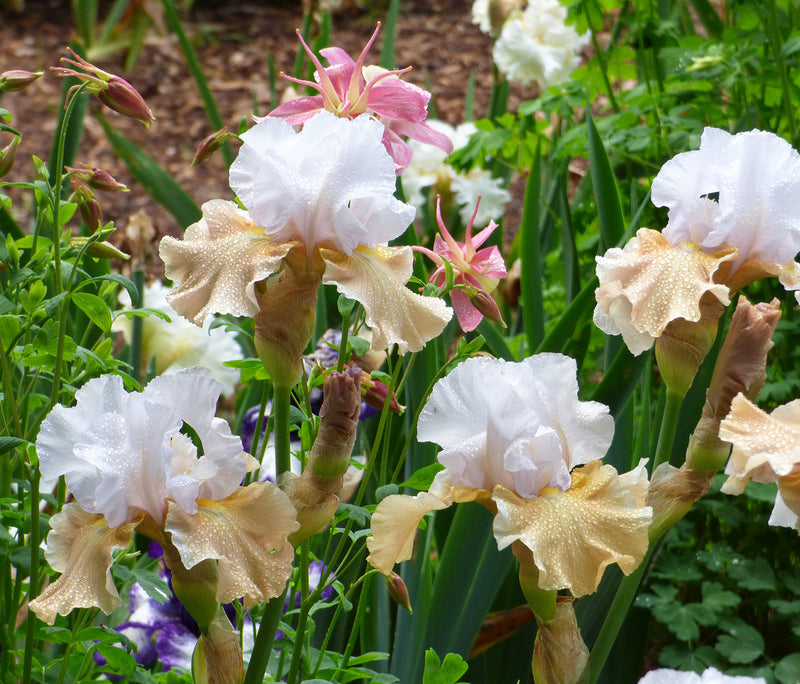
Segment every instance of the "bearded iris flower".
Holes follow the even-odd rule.
[[[800,248],[800,156],[786,141],[771,133],[756,130],[732,135],[719,129],[705,128],[699,150],[679,154],[663,166],[652,185],[652,201],[669,209],[668,224],[662,233],[643,228],[621,249],[614,247],[596,261],[600,285],[596,291],[595,325],[608,334],[621,334],[631,352],[637,355],[650,348],[672,321],[700,321],[709,305],[720,313],[729,303],[731,294],[757,279],[776,275],[787,290],[800,290],[800,266],[793,260]]]
[[[365,116],[349,121],[324,112],[307,121],[300,133],[280,119],[265,119],[242,135],[243,145],[230,171],[231,186],[248,211],[243,211],[230,201],[214,200],[203,205],[203,219],[187,229],[184,239],[164,238],[159,249],[169,277],[179,284],[167,300],[178,312],[200,326],[209,313],[255,316],[256,346],[275,383],[290,387],[302,374],[302,354],[312,333],[317,292],[320,283],[335,284],[340,293],[361,303],[373,335],[372,348],[378,350],[397,343],[400,352],[416,351],[441,332],[453,313],[441,300],[420,296],[404,286],[412,272],[413,253],[409,247],[388,247],[387,242],[403,233],[413,218],[414,209],[394,198],[395,180],[393,162],[381,143],[384,127]]]
[[[282,74],[289,80],[316,90],[319,95],[298,98],[280,105],[267,116],[282,118],[292,125],[301,125],[320,112],[327,111],[344,118],[354,118],[367,114],[381,122],[384,127],[382,141],[394,161],[396,172],[401,173],[411,161],[412,152],[400,135],[441,148],[448,154],[453,150],[453,143],[447,135],[430,127],[424,122],[428,113],[427,109],[431,94],[419,87],[401,80],[398,76],[411,68],[389,71],[377,66],[365,66],[366,56],[380,29],[379,24],[356,62],[341,48],[331,47],[323,49],[319,53],[330,63],[327,68],[323,66],[298,32],[298,38],[316,68],[313,82],[296,79]]]
[[[541,354],[516,363],[484,358],[468,359],[435,385],[418,423],[419,440],[437,442],[442,448],[437,460],[446,468],[438,473],[430,489],[415,496],[391,495],[381,501],[372,517],[372,537],[368,539],[369,562],[387,576],[396,562],[409,559],[418,522],[427,513],[460,502],[477,501],[495,514],[494,533],[500,549],[513,544],[518,558],[532,557],[541,590],[569,589],[575,597],[594,592],[607,565],[616,562],[627,575],[639,565],[648,547],[648,528],[653,511],[644,505],[647,483],[643,465],[620,477],[613,468],[600,462],[611,442],[614,422],[603,404],[578,401],[575,361],[559,354]]]
[[[293,550],[286,538],[298,528],[293,507],[286,495],[273,485],[260,482],[241,488],[242,476],[255,465],[225,421],[213,417],[221,388],[206,369],[191,369],[153,379],[141,393],[126,393],[120,377],[107,375],[90,381],[77,392],[75,407],[56,406],[43,422],[36,442],[43,478],[54,479],[62,475],[75,499],[53,517],[45,555],[52,568],[63,574],[30,603],[33,611],[51,625],[58,614],[66,614],[76,607],[97,607],[108,614],[121,603],[110,573],[113,549],[128,547],[135,529],[159,543],[174,574],[178,557],[184,573],[206,560],[218,561],[219,580],[215,600],[224,604],[241,597],[246,607],[281,594],[291,570]],[[187,425],[198,438],[197,446],[182,430]]]

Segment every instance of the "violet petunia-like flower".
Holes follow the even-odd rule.
[[[56,406],[43,421],[36,444],[43,477],[51,480],[63,475],[75,499],[53,517],[45,555],[52,568],[62,573],[30,605],[43,621],[53,624],[57,614],[68,614],[73,608],[95,606],[108,614],[121,603],[110,573],[113,549],[129,546],[135,528],[171,551],[164,558],[179,557],[185,572],[206,560],[219,561],[219,581],[215,600],[226,604],[240,597],[247,606],[280,595],[291,570],[293,550],[287,536],[298,528],[294,508],[284,493],[274,485],[262,483],[239,486],[246,471],[256,465],[224,420],[213,417],[221,388],[206,369],[191,369],[153,379],[142,392],[126,392],[121,377],[106,375],[90,381],[77,392],[75,407]],[[182,430],[188,425],[202,445],[202,452]]]
[[[324,68],[298,30],[298,36],[306,52],[316,68],[313,81],[300,80],[284,75],[287,79],[316,90],[319,95],[298,98],[284,103],[271,112],[267,116],[283,118],[292,125],[301,125],[321,111],[327,111],[341,117],[352,118],[367,114],[381,122],[384,126],[383,143],[394,160],[396,173],[401,173],[411,161],[412,152],[401,136],[436,146],[448,153],[454,148],[448,136],[428,126],[425,122],[431,94],[419,87],[401,80],[398,76],[411,68],[389,71],[377,66],[365,66],[366,56],[380,29],[379,24],[356,62],[341,48],[331,47],[323,49],[319,52],[330,64]]]
[[[681,153],[664,165],[652,184],[652,201],[669,209],[668,224],[662,232],[642,228],[622,249],[614,247],[596,261],[600,285],[596,291],[595,325],[608,334],[620,334],[634,355],[649,349],[670,323],[679,319],[694,322],[702,320],[701,299],[717,304],[719,310],[730,302],[731,294],[755,280],[776,275],[787,290],[800,290],[800,265],[793,260],[800,249],[800,156],[786,141],[771,133],[756,130],[732,135],[719,129],[705,128],[699,150]]]
[[[616,562],[627,575],[639,565],[648,547],[648,528],[653,510],[644,505],[648,480],[643,465],[620,477],[613,467],[600,463],[613,436],[613,420],[603,404],[579,401],[575,361],[561,354],[540,354],[517,363],[485,358],[471,358],[458,365],[448,376],[436,383],[417,425],[419,440],[435,442],[443,448],[437,459],[446,468],[438,473],[430,489],[415,496],[393,495],[382,499],[372,517],[372,537],[368,539],[369,562],[387,576],[396,562],[410,558],[417,525],[425,514],[462,501],[478,501],[495,514],[494,533],[500,549],[515,543],[526,547],[537,568],[539,587],[544,590],[569,589],[575,597],[594,592],[607,565]]]
[[[411,275],[413,257],[410,247],[388,247],[387,242],[403,233],[413,218],[414,209],[394,198],[395,180],[392,161],[382,144],[383,126],[365,116],[349,121],[324,112],[308,121],[299,133],[283,120],[271,118],[259,123],[242,135],[243,145],[230,170],[230,184],[248,211],[242,211],[234,203],[216,199],[203,205],[203,219],[187,229],[183,240],[165,237],[159,249],[169,278],[179,284],[167,300],[180,314],[200,325],[209,313],[255,316],[255,345],[266,364],[269,357],[285,358],[286,371],[279,365],[267,368],[276,383],[292,386],[302,374],[302,354],[312,333],[317,291],[321,282],[335,284],[340,293],[363,304],[374,350],[397,344],[401,353],[418,350],[441,332],[453,313],[439,299],[420,296],[404,286]]]
[[[438,265],[429,281],[442,289],[446,284],[446,273],[445,260],[449,263],[454,275],[454,287],[449,293],[461,329],[466,332],[474,330],[484,316],[502,324],[500,312],[491,294],[501,279],[508,274],[497,245],[479,249],[498,226],[493,221],[473,237],[472,230],[480,202],[480,197],[466,229],[465,242],[460,244],[451,235],[444,224],[441,214],[441,201],[438,197],[436,215],[440,233],[436,235],[433,250],[416,246],[412,249],[426,255]]]

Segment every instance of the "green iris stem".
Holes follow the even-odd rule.
[[[252,654],[243,684],[261,684],[272,652],[275,636],[283,609],[286,593],[286,588],[281,595],[272,599],[268,602],[262,617],[254,643]]]
[[[298,679],[308,615],[312,603],[309,599],[308,565],[309,551],[309,543],[306,539],[301,545],[299,576],[301,585],[301,606],[294,641],[294,647],[286,684],[294,684]]]
[[[283,473],[290,471],[290,436],[289,413],[292,388],[275,385],[273,391],[272,415],[274,416],[274,426],[276,457],[276,478],[280,478]]]
[[[261,684],[271,655],[275,636],[282,613],[286,592],[285,588],[281,595],[270,600],[262,617],[255,640],[252,657],[243,684]],[[273,392],[272,417],[274,415],[274,425],[276,460],[276,481],[284,473],[290,471],[290,445],[289,412],[292,388],[274,385]]]
[[[592,649],[589,661],[581,679],[581,684],[595,684],[599,677],[639,588],[641,582],[657,544],[657,540],[653,540],[640,566],[631,574],[623,578],[605,619]]]
[[[665,406],[660,428],[658,442],[654,458],[653,467],[653,472],[661,463],[669,462],[671,454],[679,416],[684,397],[684,395],[673,392],[667,389]]]

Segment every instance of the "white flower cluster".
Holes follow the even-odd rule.
[[[499,70],[510,80],[526,86],[534,82],[543,89],[566,80],[579,63],[581,51],[588,41],[588,34],[578,35],[574,28],[565,23],[567,14],[566,9],[558,0],[529,0],[525,9],[512,9],[505,20],[493,50],[493,59]],[[476,0],[473,10],[473,21],[485,31],[490,30],[491,0]]]
[[[433,193],[452,192],[458,205],[461,219],[466,224],[471,217],[479,196],[481,201],[474,223],[481,226],[492,220],[499,220],[504,212],[504,206],[510,199],[510,194],[504,186],[503,179],[493,177],[487,169],[474,168],[464,173],[458,172],[447,163],[448,155],[441,149],[412,140],[408,142],[413,151],[413,158],[402,177],[403,189],[408,203],[419,209],[425,205],[427,198],[423,191],[431,187]],[[431,120],[427,123],[431,128],[450,137],[455,150],[465,147],[476,128],[472,122],[467,122],[454,127],[442,121]]]

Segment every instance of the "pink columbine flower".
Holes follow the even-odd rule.
[[[424,123],[431,94],[418,86],[402,81],[398,76],[412,68],[389,71],[377,66],[364,66],[365,58],[380,29],[380,23],[356,61],[340,48],[330,47],[319,52],[330,64],[325,68],[298,32],[298,38],[315,66],[314,82],[301,80],[282,74],[288,80],[313,88],[319,95],[298,98],[285,103],[273,110],[268,116],[283,118],[293,126],[300,125],[321,111],[326,110],[338,116],[351,119],[366,113],[379,120],[385,128],[382,142],[394,160],[396,173],[401,174],[411,161],[413,152],[400,136],[406,137],[436,146],[449,154],[453,149],[452,141],[444,134],[433,129]]]
[[[477,250],[490,236],[498,226],[493,220],[473,238],[472,228],[480,203],[480,195],[473,214],[467,225],[464,244],[457,242],[451,235],[444,224],[441,214],[441,198],[437,197],[437,221],[441,235],[436,235],[433,251],[416,245],[413,249],[426,255],[438,265],[429,281],[441,289],[445,286],[447,279],[445,261],[449,262],[454,274],[454,287],[449,292],[461,329],[466,332],[474,330],[484,316],[504,325],[497,304],[491,295],[501,278],[507,276],[507,270],[497,245]]]

